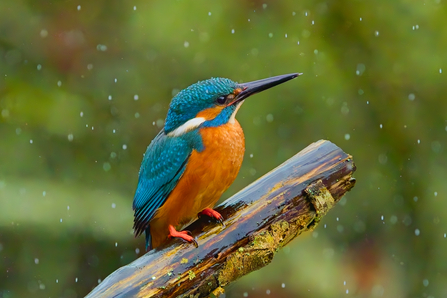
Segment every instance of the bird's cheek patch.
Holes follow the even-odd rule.
[[[219,115],[222,110],[223,110],[224,106],[217,106],[215,107],[209,108],[202,111],[197,114],[196,117],[202,117],[206,119],[206,120],[210,120],[214,119],[217,115]]]

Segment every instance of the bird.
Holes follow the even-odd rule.
[[[239,172],[245,152],[245,139],[243,131],[236,118],[236,114],[246,99],[255,94],[298,77],[302,73],[293,73],[245,83],[238,83],[226,78],[213,78],[198,82],[182,90],[172,98],[163,127],[146,149],[140,168],[138,182],[133,201],[134,219],[133,229],[136,238],[145,232],[146,252],[161,245],[169,238],[179,238],[198,246],[196,241],[189,231],[181,231],[185,227],[199,216],[209,216],[222,224],[223,216],[212,209],[223,193],[232,184]]]

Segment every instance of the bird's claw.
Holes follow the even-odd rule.
[[[214,210],[210,208],[205,208],[205,209],[201,211],[198,215],[201,216],[201,215],[205,215],[209,217],[213,218],[220,224],[225,228],[224,219],[221,214]]]
[[[168,238],[179,238],[189,243],[193,243],[196,248],[198,248],[198,244],[195,238],[193,237],[191,232],[187,230],[181,231],[177,231],[173,226],[169,226],[169,233]]]

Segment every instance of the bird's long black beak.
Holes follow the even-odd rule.
[[[238,87],[241,88],[241,93],[237,94],[235,102],[239,102],[254,94],[261,92],[270,88],[288,81],[302,75],[302,73],[294,73],[272,77],[251,82],[238,84]]]

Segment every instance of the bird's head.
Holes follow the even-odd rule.
[[[178,136],[201,126],[218,126],[233,121],[236,114],[239,108],[246,98],[256,93],[260,92],[297,77],[300,73],[283,75],[246,83],[237,83],[229,79],[223,78],[212,78],[192,85],[181,91],[172,99],[166,120],[164,129],[166,134],[173,136]]]

